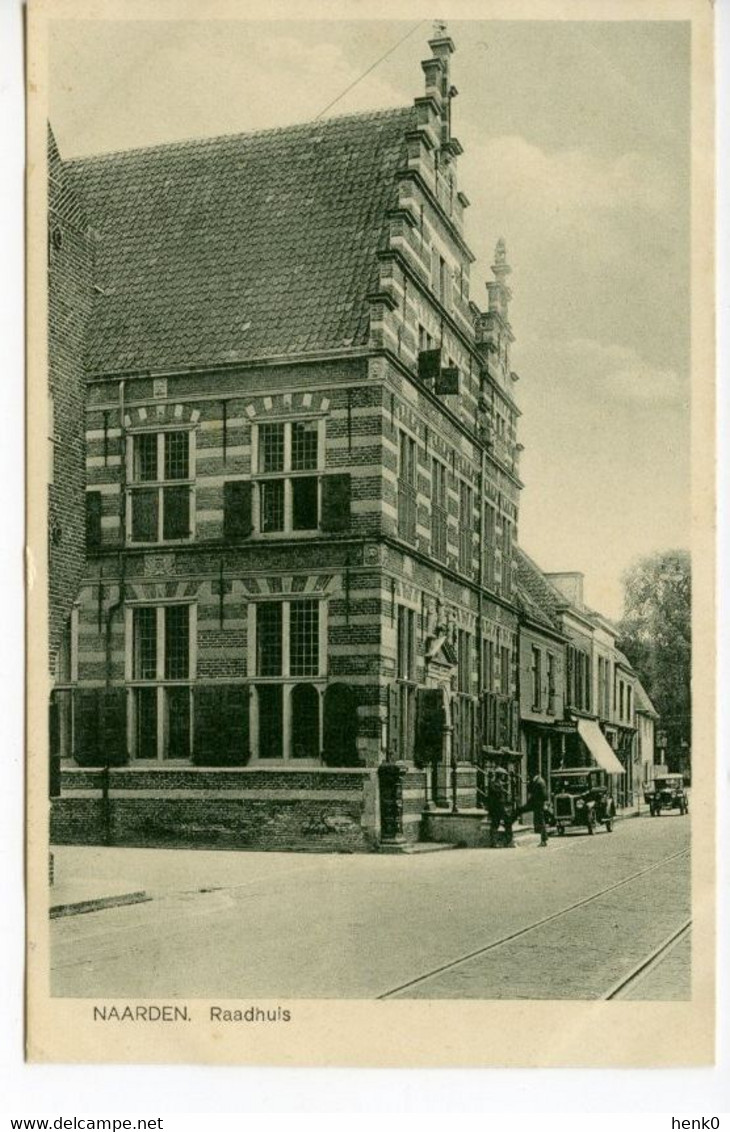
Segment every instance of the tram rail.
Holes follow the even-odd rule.
[[[621,999],[661,964],[675,948],[690,934],[693,919],[689,918],[678,928],[667,937],[627,974],[617,981],[602,997],[605,1001]]]
[[[440,965],[378,995],[377,1000],[381,1001],[396,998],[404,992],[438,977],[526,935],[583,907],[651,873],[675,860],[689,856],[689,847],[669,855],[634,873],[550,914],[456,958]],[[680,938],[688,933],[692,920],[688,920],[659,945],[652,953],[600,997],[606,1000],[620,997],[622,992],[660,962],[662,958]]]

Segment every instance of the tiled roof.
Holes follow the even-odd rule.
[[[72,161],[64,165],[87,213],[97,241],[97,292],[87,355],[89,372],[115,372],[224,362],[365,344],[368,334],[368,305],[364,299],[377,280],[376,252],[385,244],[386,209],[395,204],[395,173],[405,160],[405,133],[415,121],[413,107],[346,117],[257,133],[186,142]]]
[[[516,595],[518,604],[528,616],[539,623],[554,630],[559,630],[558,609],[561,603],[561,596],[547,580],[540,569],[522,549],[515,548],[515,561],[517,570],[516,587]]]

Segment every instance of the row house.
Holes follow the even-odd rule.
[[[559,613],[559,596],[535,562],[519,547],[516,551],[516,595],[520,610],[519,649],[520,724],[522,761],[519,788],[524,800],[530,780],[539,773],[550,787],[553,768],[564,762],[565,736],[565,719],[568,693],[566,681],[568,658],[568,638],[561,625]]]
[[[659,717],[658,713],[641,682],[637,678],[634,691],[637,735],[636,734],[637,751],[635,760],[638,773],[638,777],[635,783],[635,790],[639,791],[651,782],[654,776],[654,767],[657,761],[657,739],[656,728]]]
[[[515,551],[516,597],[520,609],[519,666],[522,789],[536,773],[544,777],[550,790],[553,776],[563,768],[597,765],[612,776],[612,788],[619,806],[633,805],[653,772],[657,713],[627,659],[617,647],[617,629],[607,618],[585,606],[581,573],[545,574],[520,547]]]
[[[456,185],[460,144],[452,132],[451,40],[439,31],[422,66],[426,87],[413,106],[244,135],[183,143],[65,162],[62,173],[79,202],[94,261],[93,299],[85,342],[86,563],[64,642],[68,662],[53,697],[63,720],[64,791],[53,815],[59,839],[186,843],[192,838],[270,847],[312,844],[372,848],[396,813],[397,836],[417,837],[419,807],[474,802],[488,767],[519,760],[518,621],[513,551],[521,490],[506,248],[498,242],[484,310],[471,295],[472,254],[463,234],[467,197]],[[393,808],[382,799],[383,765],[403,768]]]

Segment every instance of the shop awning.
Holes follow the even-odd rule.
[[[577,723],[578,733],[595,760],[602,769],[611,774],[624,774],[625,770],[600,729],[596,720],[578,719]]]

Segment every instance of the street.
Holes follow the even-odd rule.
[[[569,834],[540,849],[533,835],[513,850],[459,850],[398,856],[262,853],[72,847],[55,848],[56,869],[141,883],[153,900],[55,920],[51,923],[53,995],[69,997],[271,999],[300,998],[601,998],[690,918],[689,819],[669,814],[656,821],[645,817],[620,821],[613,833]],[[661,999],[690,998],[690,944],[686,935],[627,989],[623,997]]]

